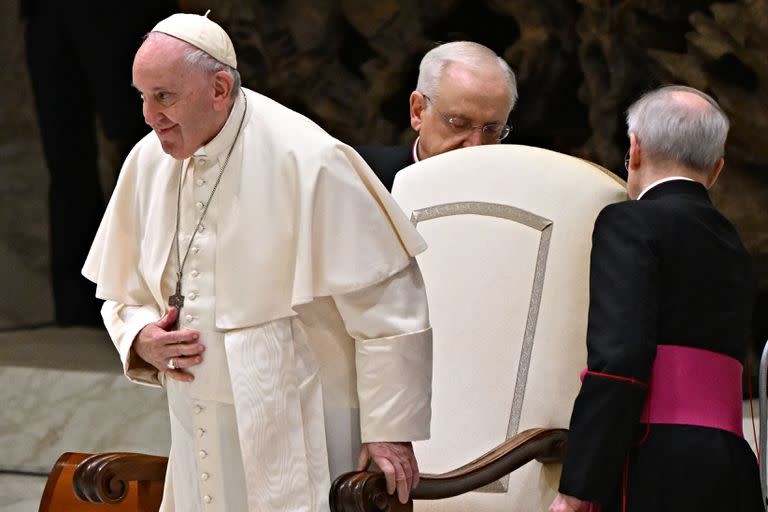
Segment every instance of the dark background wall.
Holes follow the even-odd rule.
[[[245,84],[309,116],[338,138],[350,143],[395,143],[413,140],[408,121],[408,96],[415,85],[419,60],[435,43],[461,39],[480,41],[503,55],[518,74],[520,100],[512,115],[513,132],[506,142],[541,146],[590,159],[622,175],[626,141],[623,112],[641,93],[660,83],[685,83],[709,92],[720,101],[732,121],[724,175],[713,190],[714,200],[737,225],[754,259],[765,298],[768,286],[768,0],[703,1],[625,0],[370,0],[186,0],[183,10],[200,13],[211,7],[211,17],[226,28],[234,40]],[[14,291],[0,298],[0,327],[40,321],[51,318],[46,279],[45,169],[42,163],[23,56],[22,27],[14,0],[0,0],[0,65],[5,72],[0,77],[0,195],[0,280],[15,284]],[[756,338],[768,338],[766,298],[762,299],[756,317]],[[113,180],[106,158],[104,181],[108,190]]]

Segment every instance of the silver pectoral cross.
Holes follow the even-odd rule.
[[[181,294],[181,280],[179,279],[176,285],[176,291],[174,295],[169,296],[168,305],[172,307],[176,307],[180,311],[184,304],[185,297]]]

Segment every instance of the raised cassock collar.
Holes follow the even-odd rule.
[[[233,143],[245,108],[244,91],[241,88],[236,97],[231,112],[225,124],[217,135],[207,144],[197,150],[192,157],[204,157],[225,158],[226,154]]]

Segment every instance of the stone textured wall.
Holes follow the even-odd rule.
[[[734,0],[729,2],[644,0],[370,0],[184,0],[183,10],[202,13],[211,7],[213,17],[233,35],[245,84],[311,117],[340,139],[353,143],[396,143],[413,139],[408,123],[408,96],[415,84],[419,58],[437,42],[468,38],[486,44],[505,57],[519,75],[520,102],[511,116],[514,129],[508,142],[538,145],[588,158],[622,174],[626,139],[622,112],[644,90],[665,82],[687,83],[716,95],[732,119],[733,127],[727,151],[727,170],[712,193],[717,203],[737,225],[755,259],[764,291],[768,289],[768,140],[768,0]],[[0,156],[3,170],[0,239],[1,278],[19,275],[33,283],[34,297],[23,296],[8,308],[6,295],[0,303],[0,322],[34,320],[47,314],[45,220],[44,195],[46,184],[23,62],[23,48],[14,0],[0,0],[1,39],[0,64],[19,73],[3,73],[0,114]]]

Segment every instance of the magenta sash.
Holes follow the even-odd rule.
[[[743,438],[742,419],[742,365],[737,359],[718,353],[696,348],[672,345],[659,345],[652,369],[648,393],[641,423],[652,424],[680,424],[715,428],[731,432]]]

